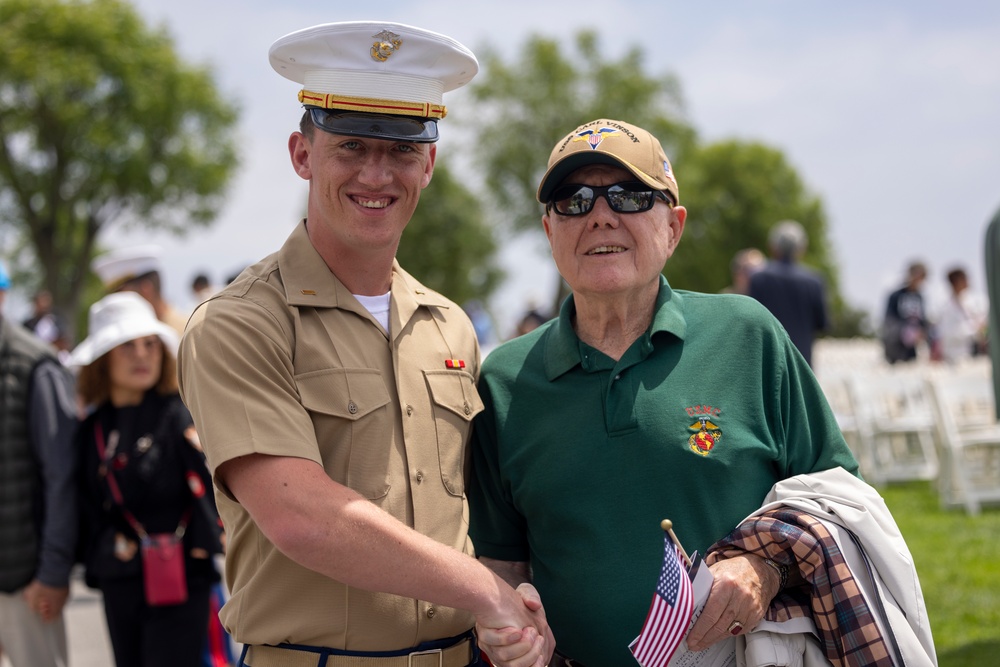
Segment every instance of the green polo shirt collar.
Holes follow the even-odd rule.
[[[552,381],[584,362],[580,347],[584,345],[578,338],[572,325],[575,309],[574,296],[570,295],[562,305],[559,316],[547,332],[545,346],[545,367],[547,379]],[[683,341],[686,334],[686,323],[683,313],[683,301],[681,295],[671,289],[665,278],[662,274],[652,323],[644,335],[631,346],[621,360],[623,362],[637,354],[639,360],[646,357],[653,351],[652,337],[657,333],[666,332]]]

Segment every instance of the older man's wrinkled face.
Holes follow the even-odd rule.
[[[683,232],[686,210],[679,206],[673,207],[658,198],[648,211],[621,213],[613,211],[604,197],[598,197],[589,212],[583,215],[565,216],[552,209],[543,217],[543,224],[558,270],[576,294],[594,296],[626,296],[658,288],[659,276],[667,260],[673,253]],[[605,186],[638,180],[626,169],[605,165],[591,165],[574,171],[563,181],[563,185],[570,184]]]

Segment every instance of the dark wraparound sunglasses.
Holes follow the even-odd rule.
[[[608,186],[597,186],[577,184],[565,184],[555,190],[548,207],[554,208],[557,213],[564,216],[577,216],[587,214],[592,209],[597,198],[604,197],[612,210],[618,213],[636,213],[646,211],[652,208],[657,197],[673,207],[673,202],[665,192],[651,189],[643,183],[635,181],[612,184]]]

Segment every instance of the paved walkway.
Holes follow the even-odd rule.
[[[69,667],[110,667],[114,664],[104,616],[102,599],[100,592],[87,588],[81,580],[74,578],[71,599],[66,608],[66,621],[69,645],[70,661]]]

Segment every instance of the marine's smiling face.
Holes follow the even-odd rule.
[[[316,129],[311,139],[296,133],[289,142],[293,164],[301,177],[310,181],[309,206],[308,215],[311,235],[320,234],[322,244],[329,244],[341,251],[360,252],[384,249],[394,254],[396,245],[417,204],[421,191],[430,183],[436,150],[435,145],[332,134]]]

